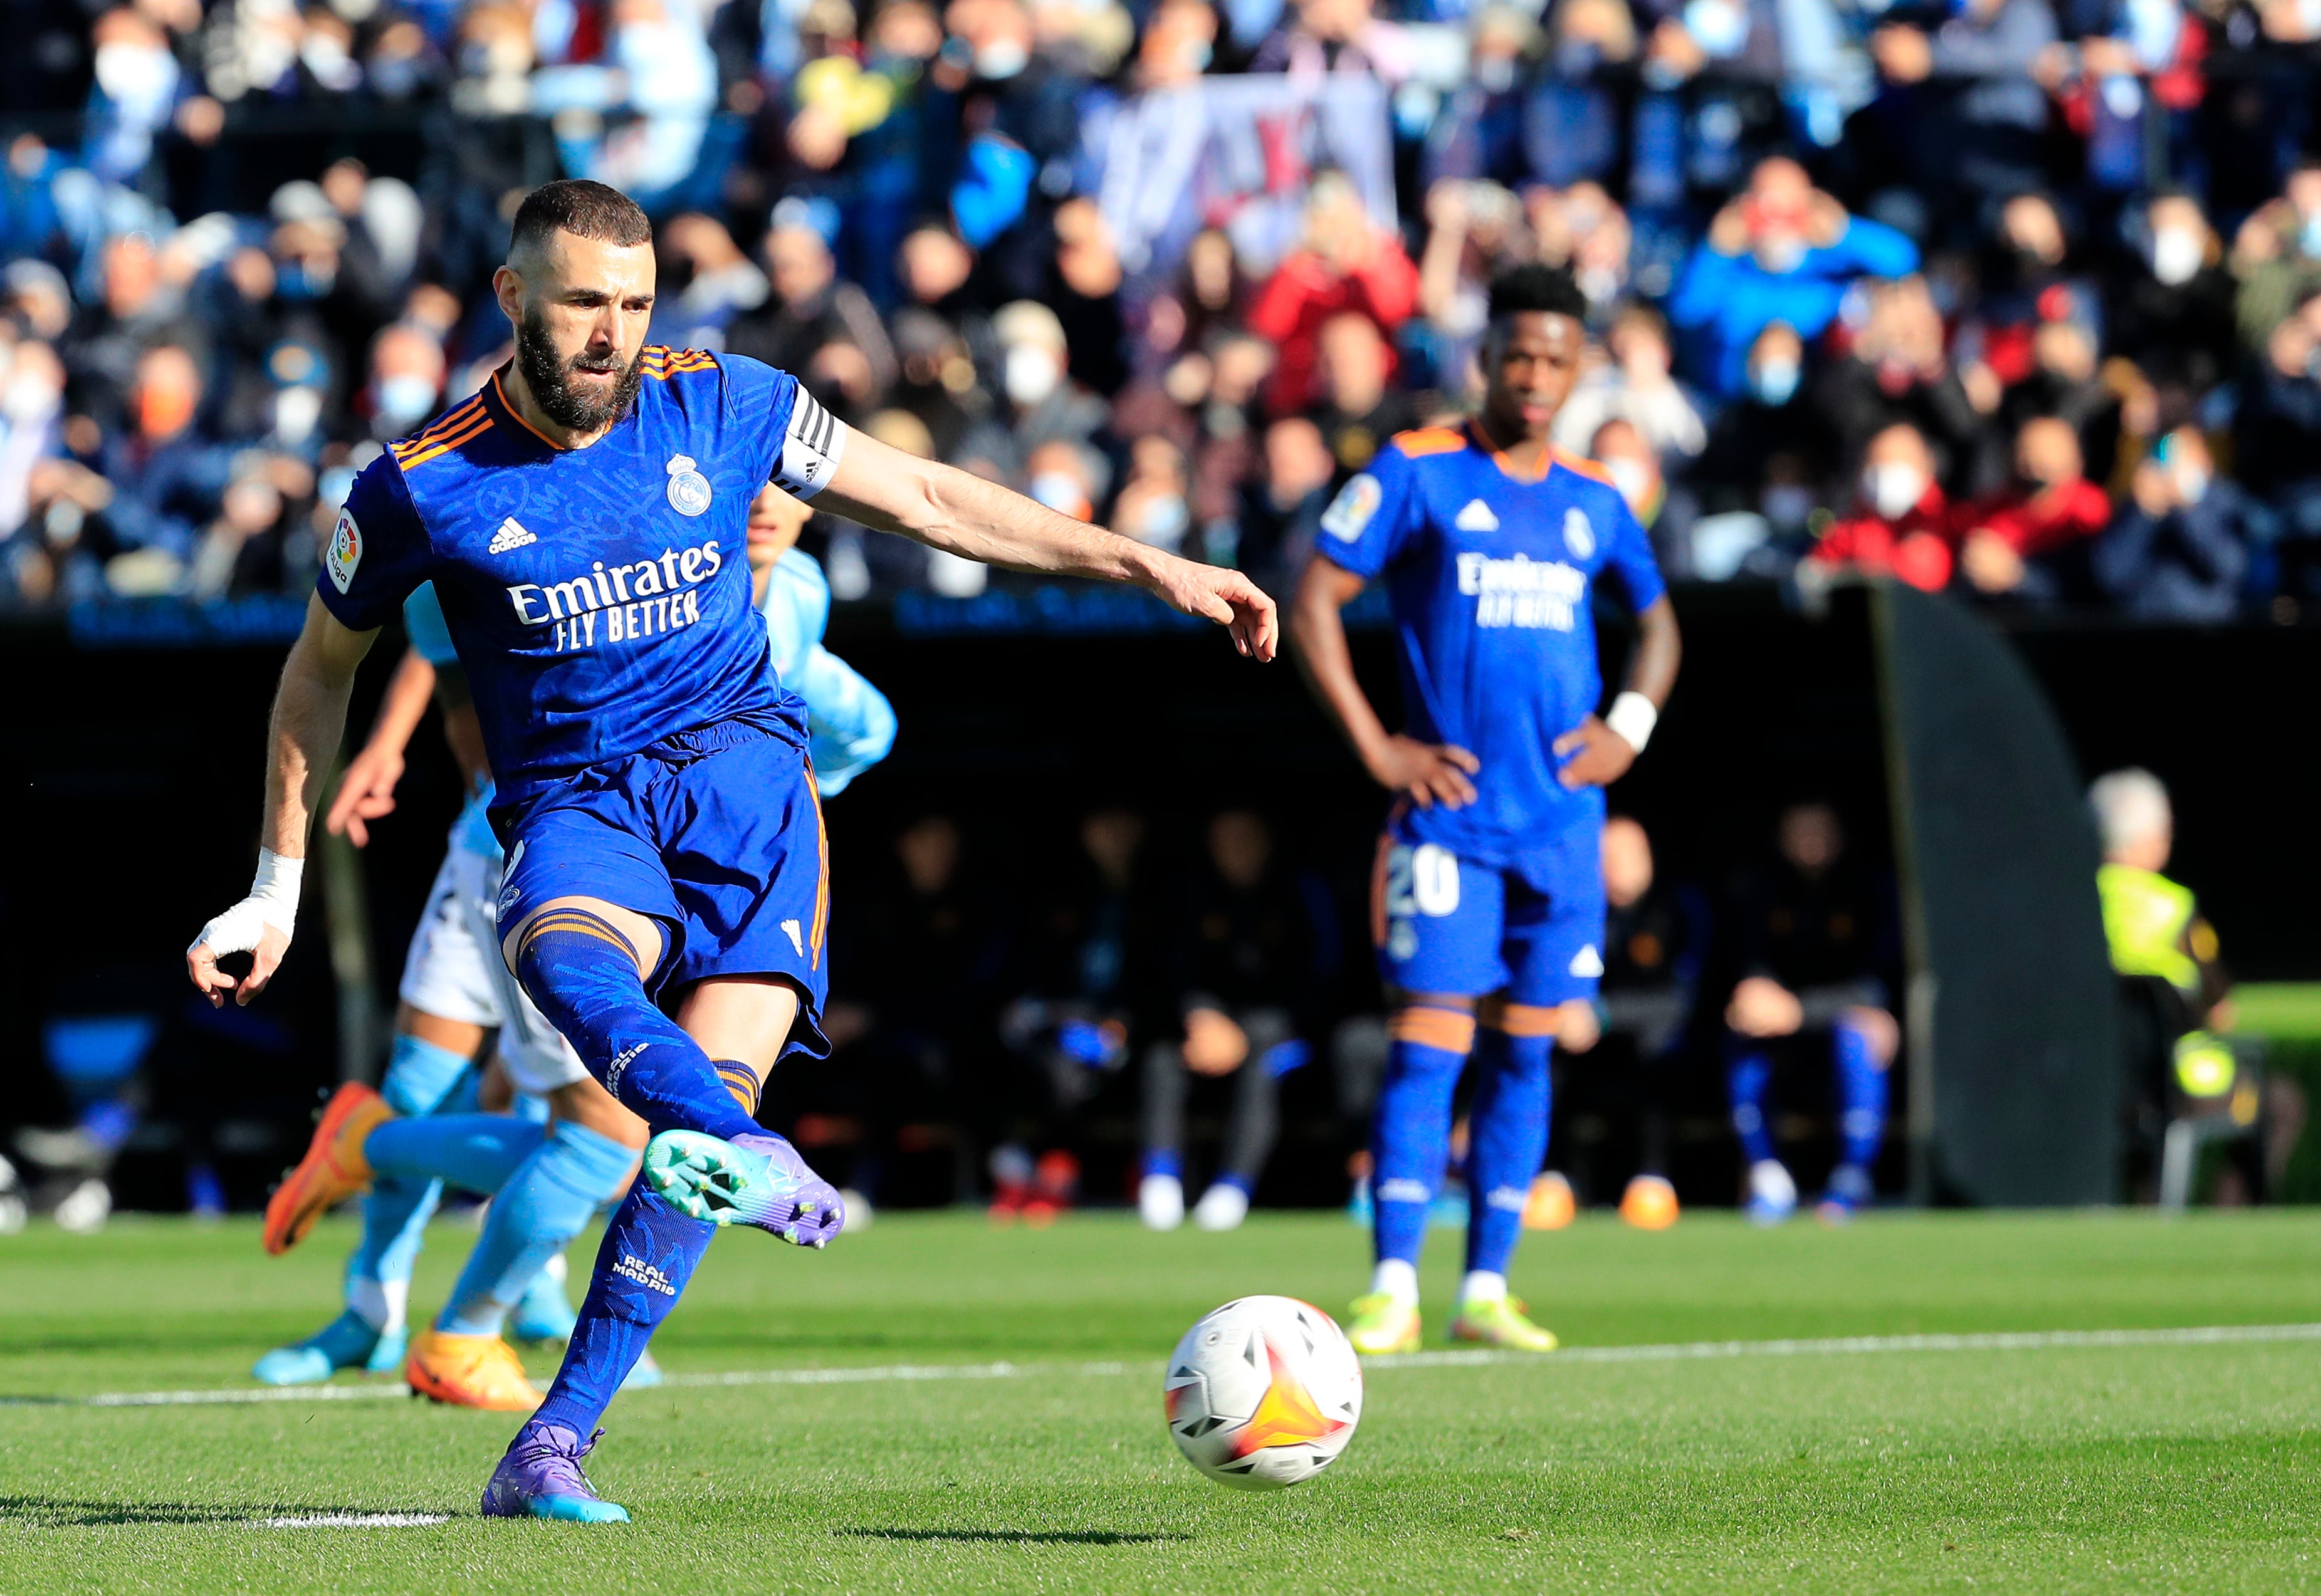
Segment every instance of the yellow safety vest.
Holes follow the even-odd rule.
[[[2102,915],[2111,961],[2119,975],[2162,977],[2186,993],[2197,993],[2200,984],[2200,970],[2184,947],[2195,911],[2194,893],[2157,873],[2109,862],[2098,867],[2098,881]]]

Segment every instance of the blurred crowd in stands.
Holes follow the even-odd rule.
[[[1469,398],[1488,276],[1518,258],[1569,263],[1594,306],[1592,364],[1561,423],[1561,443],[1609,467],[1679,577],[1813,582],[1854,568],[2016,607],[2079,605],[2155,619],[2296,618],[2321,559],[2321,134],[2313,126],[2321,7],[2304,0],[1552,0],[1543,7],[1442,0],[10,0],[0,107],[0,600],[24,610],[110,595],[296,594],[354,469],[478,385],[507,350],[488,285],[514,199],[549,176],[596,177],[636,195],[660,227],[659,342],[742,351],[789,367],[853,425],[1001,478],[1055,506],[1276,580],[1297,564],[1329,494],[1394,431],[1456,412]],[[830,525],[815,534],[842,600],[914,587],[967,596],[993,578],[982,569]]]

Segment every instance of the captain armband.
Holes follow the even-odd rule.
[[[828,484],[843,453],[849,430],[801,386],[797,390],[779,457],[772,478],[775,485],[801,499],[809,499]]]

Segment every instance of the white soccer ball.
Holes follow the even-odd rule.
[[[1202,1473],[1227,1485],[1252,1490],[1280,1489],[1309,1479],[1340,1456],[1361,1419],[1362,1381],[1359,1358],[1331,1317],[1306,1302],[1278,1295],[1236,1299],[1205,1316],[1186,1333],[1170,1359],[1163,1383],[1169,1432],[1185,1456]]]

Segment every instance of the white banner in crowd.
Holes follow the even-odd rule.
[[[1298,241],[1302,202],[1312,176],[1326,168],[1343,172],[1380,227],[1397,225],[1388,90],[1367,74],[1259,75],[1220,77],[1122,101],[1089,120],[1087,146],[1100,172],[1098,200],[1129,273],[1142,277],[1172,269],[1191,237],[1206,225],[1222,225],[1232,236],[1246,269],[1261,276]]]

